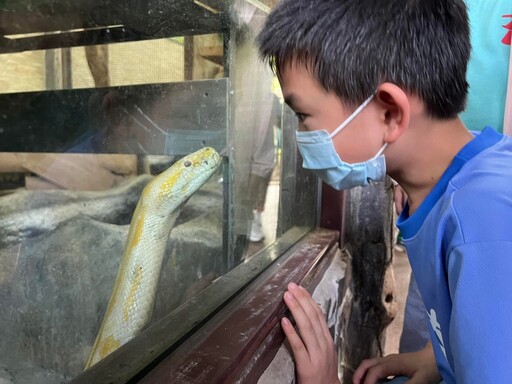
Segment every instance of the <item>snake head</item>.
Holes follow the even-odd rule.
[[[154,178],[146,187],[143,194],[145,200],[151,200],[156,199],[157,203],[161,204],[168,201],[174,206],[179,206],[184,202],[211,178],[221,164],[221,158],[215,149],[209,147],[205,147],[180,159],[165,171]]]

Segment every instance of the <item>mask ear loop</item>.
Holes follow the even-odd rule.
[[[384,144],[378,152],[373,158],[374,159],[378,158],[384,151],[387,148],[388,144],[389,143],[384,143]]]
[[[332,138],[337,134],[344,128],[362,111],[371,101],[375,95],[375,93],[374,93],[361,104],[344,122],[330,134],[331,139]]]
[[[384,143],[384,144],[378,152],[370,161],[375,161],[384,151],[387,148],[388,144],[389,143]],[[374,182],[375,181],[370,178],[367,178],[367,181],[369,185],[373,184]]]

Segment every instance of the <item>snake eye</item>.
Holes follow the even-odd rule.
[[[184,162],[184,166],[186,167],[190,167],[192,164],[193,163],[189,160],[188,160]]]

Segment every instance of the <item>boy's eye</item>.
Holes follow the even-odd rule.
[[[304,122],[304,121],[306,117],[306,115],[301,113],[295,112],[297,113],[295,113],[300,122]]]

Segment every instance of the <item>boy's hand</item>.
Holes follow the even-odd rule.
[[[403,375],[409,378],[407,384],[438,384],[442,379],[438,371],[431,342],[425,348],[417,352],[389,355],[385,357],[364,360],[355,372],[353,376],[353,384],[373,384],[377,383],[379,379],[384,379],[390,376],[399,376]]]
[[[327,326],[324,315],[319,307],[308,292],[303,288],[292,283],[288,286],[288,290],[284,296],[284,300],[296,322],[300,335],[295,330],[293,326],[287,318],[282,319],[281,324],[290,344],[296,363],[297,378],[298,384],[339,384],[337,369],[337,357],[334,348],[334,343]]]

